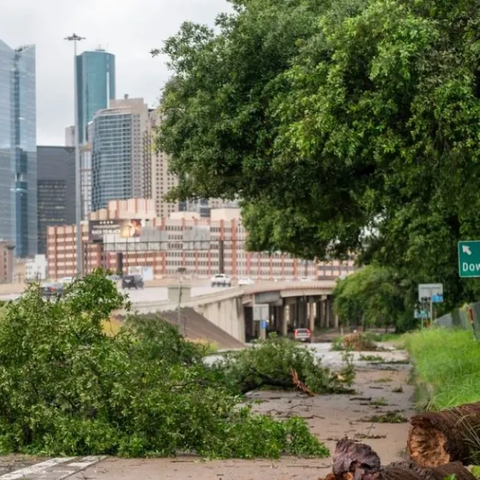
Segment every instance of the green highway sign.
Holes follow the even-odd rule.
[[[465,278],[469,278],[480,277],[480,241],[460,241],[458,245],[459,273],[460,277]]]

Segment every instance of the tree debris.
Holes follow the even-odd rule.
[[[396,462],[382,467],[380,459],[377,454],[370,446],[352,441],[353,440],[343,439],[337,445],[333,460],[333,465],[332,472],[327,476],[325,480],[443,480],[447,477],[454,475],[457,480],[473,480],[476,478],[459,462],[455,462],[437,467],[421,467],[412,462]]]
[[[479,459],[474,457],[478,448],[480,421],[480,402],[471,404],[467,404],[447,410],[423,413],[411,418],[410,422],[412,426],[409,432],[407,448],[411,457],[419,466],[436,466],[447,463],[457,461],[467,464],[474,463]]]

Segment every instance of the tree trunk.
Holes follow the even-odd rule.
[[[477,402],[438,412],[429,412],[412,417],[410,421],[412,426],[409,433],[407,448],[413,461],[421,466],[436,466],[447,463],[457,461],[467,464],[473,464],[478,462],[478,452],[480,448],[480,402]]]
[[[356,443],[350,440],[342,440],[337,445],[333,460],[333,472],[327,476],[325,480],[442,480],[451,475],[455,475],[456,480],[475,480],[475,477],[459,462],[455,462],[437,467],[421,467],[411,462],[398,462],[382,467],[379,456],[368,445]]]

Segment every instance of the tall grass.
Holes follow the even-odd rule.
[[[427,385],[429,393],[427,409],[438,410],[480,400],[480,344],[475,341],[471,333],[462,330],[430,329],[405,335],[405,345],[411,356],[416,369],[417,381]]]

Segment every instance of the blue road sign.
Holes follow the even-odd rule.
[[[263,320],[261,322],[261,328],[265,330],[266,328],[267,330],[267,321]]]
[[[443,301],[443,295],[434,295],[430,298],[432,299],[432,303],[442,303]]]

